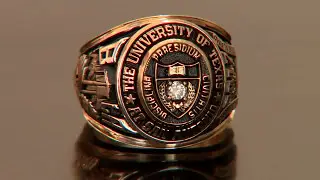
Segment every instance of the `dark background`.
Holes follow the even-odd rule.
[[[235,119],[232,124],[238,149],[237,180],[284,180],[319,179],[320,125],[317,113],[319,106],[319,79],[320,23],[319,2],[310,0],[302,1],[280,1],[238,0],[220,1],[216,0],[198,1],[175,1],[169,0],[147,1],[141,0],[129,1],[119,0],[115,1],[99,0],[54,0],[50,1],[36,0],[12,0],[8,1],[2,0],[0,4],[0,73],[1,87],[0,100],[1,104],[0,149],[0,179],[9,180],[22,179],[27,180],[42,179],[51,180],[72,179],[71,166],[74,154],[74,144],[85,122],[73,88],[72,74],[74,70],[79,48],[87,41],[110,28],[130,20],[146,16],[164,14],[173,14],[198,16],[216,22],[227,30],[232,36],[238,57],[238,68],[240,84],[239,89],[240,100]]]

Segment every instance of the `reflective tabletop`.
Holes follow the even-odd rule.
[[[100,142],[93,134],[93,129],[86,124],[75,146],[75,159],[74,164],[75,176],[79,179],[87,180],[102,179],[118,180],[119,179],[127,180],[142,179],[190,179],[208,179],[231,180],[236,178],[236,146],[233,141],[234,133],[231,128],[225,130],[223,138],[219,143],[209,148],[193,150],[173,150],[169,151],[153,150],[136,150],[114,147]]]

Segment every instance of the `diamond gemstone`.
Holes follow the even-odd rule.
[[[183,84],[181,81],[173,81],[171,85],[168,88],[168,94],[172,99],[173,100],[179,100],[183,99],[186,94],[187,90],[187,89]]]

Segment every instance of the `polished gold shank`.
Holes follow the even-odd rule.
[[[80,53],[85,53],[89,50],[98,45],[102,42],[117,35],[121,33],[128,32],[136,28],[140,28],[151,23],[153,23],[153,21],[161,20],[174,19],[179,19],[184,20],[195,23],[196,24],[204,28],[206,28],[213,31],[213,32],[217,33],[223,37],[230,43],[231,41],[231,36],[225,29],[213,22],[196,17],[191,16],[173,15],[162,15],[158,16],[154,16],[141,18],[127,22],[110,29],[107,31],[101,34],[84,44],[80,49]]]
[[[124,135],[113,130],[107,127],[100,124],[100,123],[93,119],[84,112],[85,117],[90,126],[96,130],[95,134],[97,138],[104,142],[105,142],[119,146],[128,148],[132,148],[137,149],[135,148],[146,149],[166,149],[189,148],[201,148],[205,147],[212,146],[219,143],[222,138],[218,136],[223,130],[230,126],[230,124],[234,118],[235,110],[233,110],[226,120],[219,125],[215,130],[208,133],[199,137],[200,141],[196,141],[193,143],[189,143],[185,146],[183,143],[175,144],[156,144],[151,141],[142,138],[138,138]]]

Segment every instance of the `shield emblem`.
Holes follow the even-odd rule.
[[[175,118],[180,118],[186,114],[190,110],[194,103],[197,98],[198,92],[199,94],[199,89],[201,78],[200,79],[201,70],[199,62],[192,64],[188,65],[178,62],[169,65],[165,65],[157,63],[155,65],[155,75],[156,85],[158,96],[161,102],[168,112],[170,112]]]

